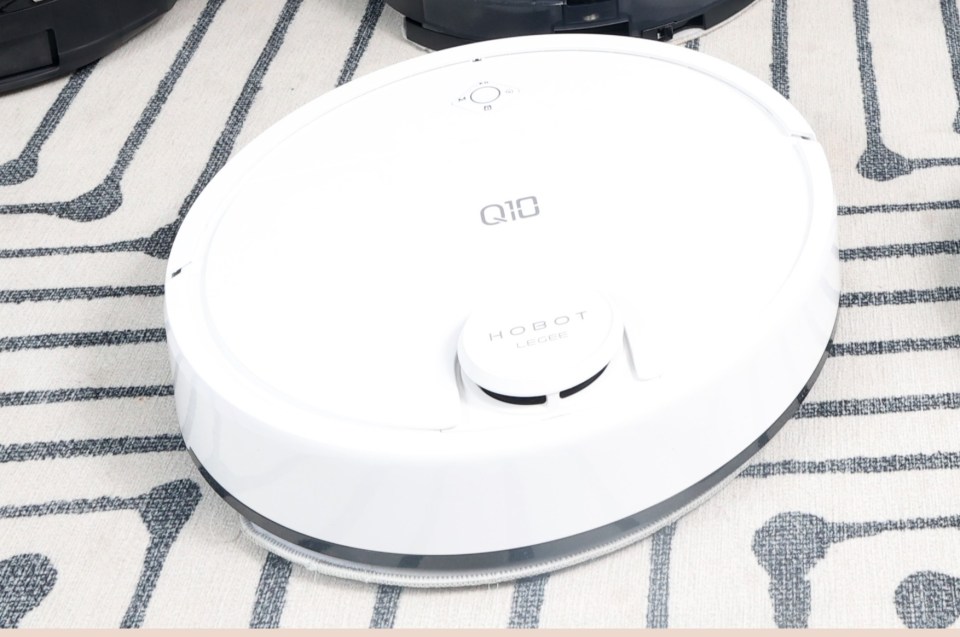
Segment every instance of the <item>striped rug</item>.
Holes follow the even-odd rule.
[[[603,559],[543,577],[487,588],[435,591],[357,584],[314,575],[258,548],[241,536],[237,516],[204,483],[185,452],[174,413],[162,317],[164,262],[182,216],[230,155],[285,113],[358,75],[424,53],[402,40],[400,17],[379,0],[240,2],[181,0],[159,22],[106,59],[59,80],[0,99],[0,627],[943,627],[955,625],[960,609],[960,19],[955,0],[758,0],[733,20],[685,45],[729,61],[772,84],[810,120],[828,154],[838,195],[843,294],[836,340],[820,379],[797,417],[714,499],[647,540]]]

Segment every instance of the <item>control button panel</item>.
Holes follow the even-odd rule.
[[[509,105],[516,96],[518,92],[516,88],[496,82],[488,81],[480,81],[459,94],[452,104],[476,112],[490,112],[499,110]]]

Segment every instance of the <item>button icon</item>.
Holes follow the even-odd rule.
[[[456,106],[477,112],[488,112],[501,109],[514,100],[519,92],[516,88],[497,83],[492,83],[488,80],[479,81],[455,98],[452,103]]]
[[[470,95],[470,99],[474,102],[480,104],[488,104],[497,100],[501,94],[501,90],[493,86],[484,86],[474,90]]]

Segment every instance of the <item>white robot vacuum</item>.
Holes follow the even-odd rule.
[[[230,160],[197,200],[175,239],[166,280],[166,317],[178,415],[186,444],[207,482],[240,513],[250,534],[272,551],[325,573],[366,581],[415,586],[455,586],[490,583],[543,573],[591,559],[645,537],[702,502],[767,442],[797,409],[823,364],[837,315],[839,292],[834,199],[826,158],[807,122],[761,80],[704,54],[650,41],[599,35],[544,35],[483,42],[431,54],[376,72],[326,94],[278,122]]]

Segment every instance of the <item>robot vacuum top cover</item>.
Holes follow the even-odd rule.
[[[548,571],[605,553],[650,534],[713,492],[784,424],[819,371],[834,326],[839,294],[834,201],[826,159],[808,124],[785,100],[758,79],[710,57],[673,46],[612,36],[554,34],[485,42],[424,56],[368,75],[317,99],[280,121],[231,159],[196,201],[174,242],[166,282],[166,308],[177,408],[185,441],[207,480],[251,522],[250,531],[273,550],[326,572],[369,581],[435,586],[492,582]]]

